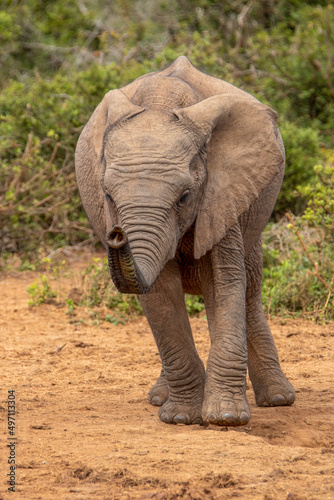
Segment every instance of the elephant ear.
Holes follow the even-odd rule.
[[[196,219],[194,255],[197,260],[201,257],[223,238],[229,228],[237,222],[239,216],[245,212],[262,191],[284,167],[285,156],[276,123],[277,115],[274,111],[251,97],[232,94],[218,94],[189,107],[176,110],[175,114],[195,131],[196,135],[202,138],[203,144],[207,143],[207,182]]]
[[[105,95],[102,101],[95,110],[90,119],[84,128],[80,136],[76,147],[75,158],[76,175],[80,194],[86,213],[95,231],[104,244],[106,229],[104,203],[104,194],[101,187],[101,179],[103,172],[102,160],[103,154],[103,143],[106,132],[118,122],[124,120],[142,112],[144,108],[135,105],[119,90],[112,90]]]

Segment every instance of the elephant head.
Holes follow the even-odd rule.
[[[224,237],[225,233],[249,207],[262,191],[284,167],[284,156],[276,124],[276,113],[247,94],[243,93],[224,92],[204,98],[179,76],[154,74],[138,83],[130,100],[121,89],[108,92],[81,134],[76,151],[76,166],[79,188],[85,208],[93,226],[107,247],[112,279],[119,290],[126,293],[145,293],[149,291],[166,263],[174,257],[180,240],[187,230],[194,225],[194,258],[199,259]]]

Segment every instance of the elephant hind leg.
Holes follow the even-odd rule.
[[[279,361],[278,355],[272,334],[262,307],[261,291],[262,285],[262,249],[261,238],[255,244],[247,256],[246,261],[247,287],[246,305],[247,323],[248,363],[249,374],[254,390],[257,405],[262,406],[270,406],[291,405],[295,399],[295,392],[293,387],[282,372]]]
[[[161,373],[156,382],[149,391],[148,395],[148,399],[151,404],[155,406],[161,406],[167,401],[168,397],[168,385],[166,377],[163,369],[161,369]]]

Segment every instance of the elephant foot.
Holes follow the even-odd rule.
[[[156,382],[151,388],[148,393],[148,400],[152,405],[157,406],[161,406],[167,401],[168,397],[168,386],[166,378],[163,369],[162,369],[159,377]]]
[[[167,400],[164,404],[159,411],[159,417],[162,422],[172,424],[182,424],[186,425],[195,424],[202,424],[201,409],[201,402],[193,404],[183,403],[178,403]]]
[[[273,377],[268,377],[265,381],[259,380],[253,383],[253,387],[255,395],[256,403],[259,406],[267,407],[276,406],[287,406],[292,405],[295,400],[295,392],[292,385],[281,371],[280,373]]]
[[[210,424],[214,424],[224,426],[238,426],[247,424],[249,421],[251,416],[249,406],[245,395],[241,394],[233,394],[229,391],[228,395],[221,396],[217,396],[217,394],[212,393],[205,396],[202,409],[202,418],[205,423]]]

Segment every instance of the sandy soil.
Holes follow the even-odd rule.
[[[152,499],[222,499],[236,497],[243,499],[334,499],[333,434],[333,346],[334,324],[320,325],[300,320],[272,320],[271,325],[277,344],[283,369],[296,388],[297,400],[292,407],[270,408],[256,408],[250,383],[247,391],[252,413],[251,423],[240,429],[193,426],[171,426],[158,421],[158,409],[147,402],[147,392],[159,373],[159,359],[152,335],[144,318],[122,325],[81,323],[78,319],[89,315],[86,311],[77,311],[76,322],[71,323],[64,309],[51,304],[29,309],[26,288],[36,277],[31,274],[2,277],[0,311],[1,389],[0,413],[1,431],[0,498],[45,499]],[[8,458],[7,399],[8,389],[16,391],[16,494],[7,491]],[[197,348],[203,360],[207,358],[209,345],[207,327],[204,317],[191,320]]]

